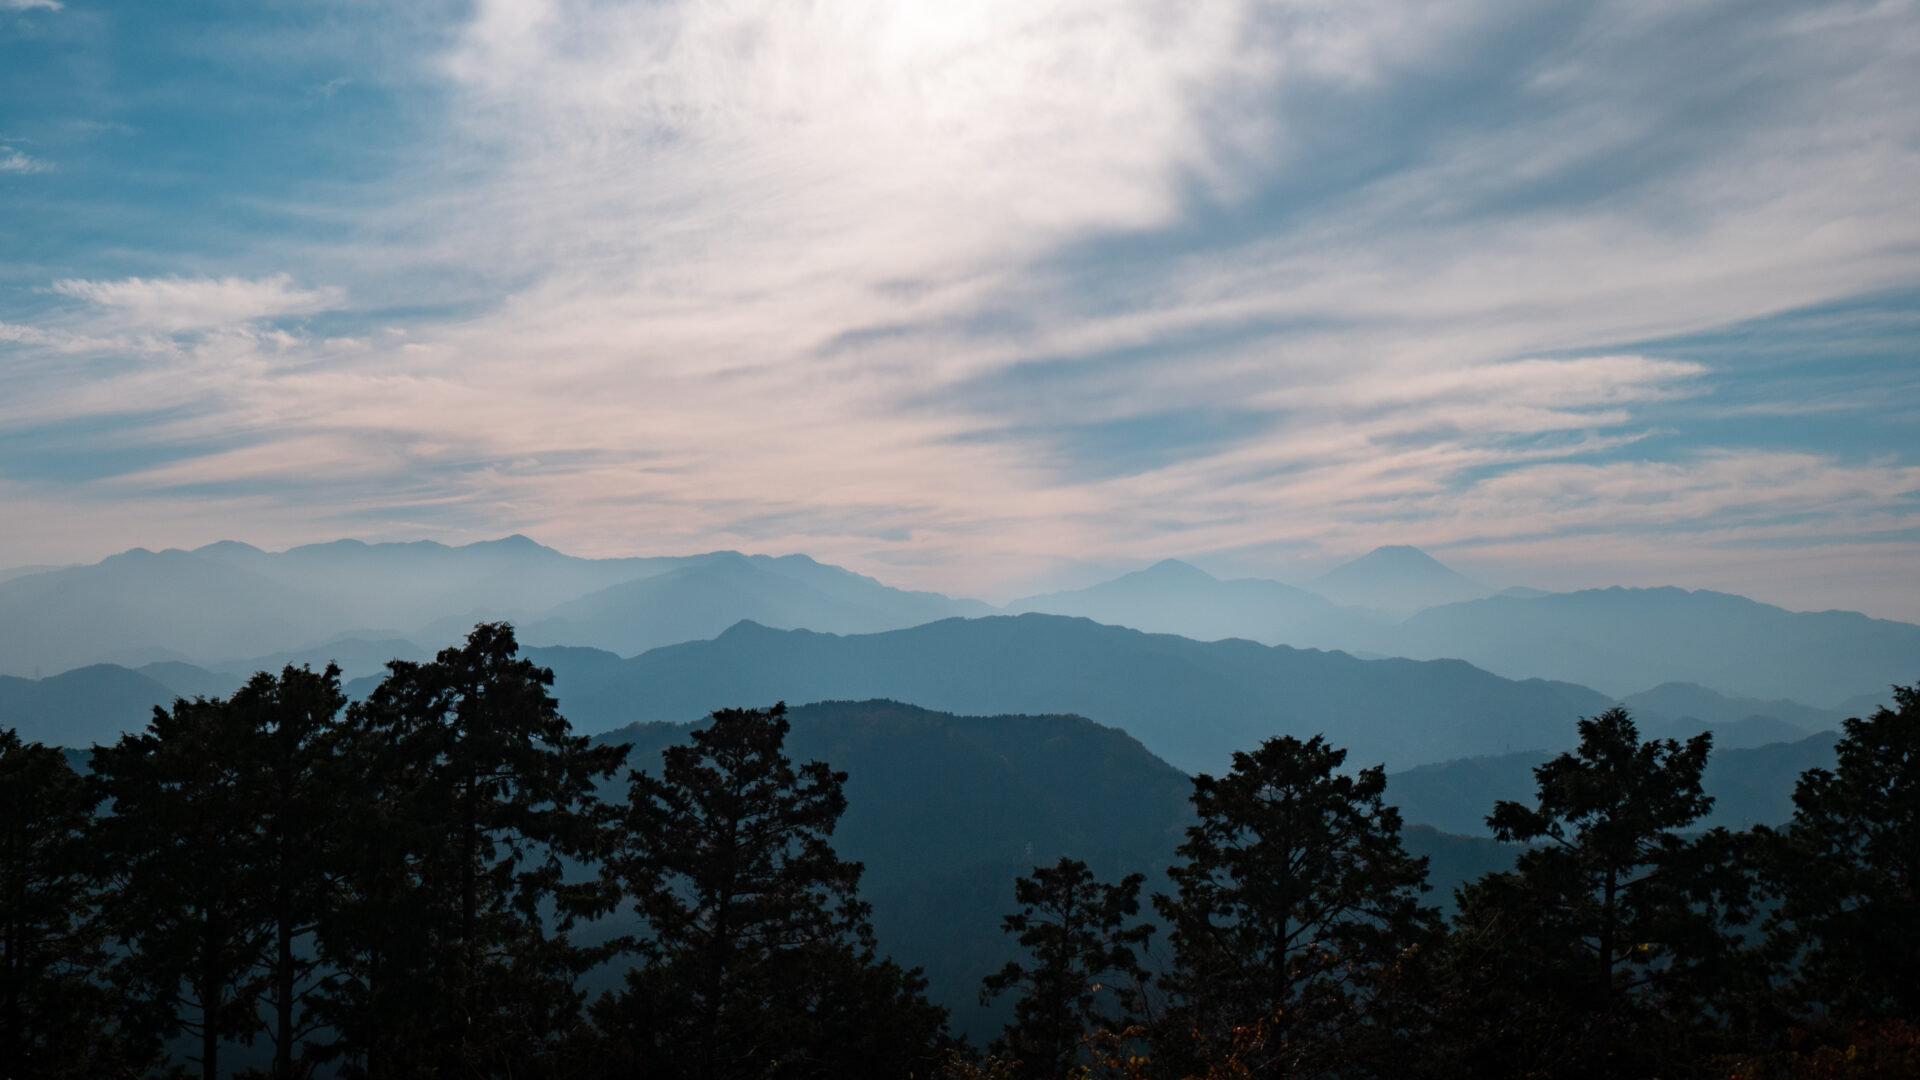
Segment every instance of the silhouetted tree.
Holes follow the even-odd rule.
[[[925,1002],[920,976],[877,958],[866,905],[857,894],[861,865],[838,858],[829,839],[847,803],[841,789],[846,776],[817,761],[795,768],[782,750],[789,727],[783,704],[764,710],[721,709],[683,745],[665,750],[660,776],[632,772],[622,849],[607,865],[647,924],[647,934],[631,944],[643,962],[629,971],[624,992],[604,998],[594,1008],[611,1056],[651,1075],[715,1080],[730,1077],[906,1075],[924,1055],[930,1065],[946,1012]]]
[[[1767,888],[1780,902],[1769,922],[1770,938],[1782,954],[1797,961],[1797,971],[1786,990],[1791,1010],[1801,1018],[1817,1016],[1833,1022],[1893,1020],[1920,1021],[1920,686],[1892,688],[1896,709],[1881,708],[1868,718],[1845,720],[1834,769],[1809,769],[1796,785],[1794,818],[1783,831],[1759,830],[1765,851]]]
[[[341,824],[338,902],[320,925],[320,954],[335,969],[326,988],[325,1016],[339,1031],[349,1073],[368,1075],[518,1076],[537,1069],[580,1010],[575,977],[604,954],[574,945],[566,935],[578,917],[603,912],[611,901],[597,878],[568,877],[568,860],[592,861],[604,850],[611,813],[595,796],[595,780],[612,775],[624,759],[625,746],[595,746],[571,732],[549,692],[553,674],[519,657],[512,629],[504,624],[480,624],[460,648],[448,648],[426,665],[396,661],[368,701],[349,710],[340,762],[357,781]]]
[[[227,701],[241,745],[234,747],[258,833],[251,860],[236,869],[271,936],[261,961],[267,979],[264,994],[271,1014],[267,1029],[274,1046],[273,1077],[286,1080],[306,1074],[299,1047],[313,1027],[304,1007],[317,963],[311,940],[321,916],[332,900],[332,856],[344,793],[352,787],[333,759],[340,712],[346,703],[337,666],[330,665],[321,673],[288,665],[277,677],[261,671]]]
[[[176,700],[171,710],[157,708],[146,730],[93,750],[91,767],[113,808],[98,830],[116,875],[103,913],[127,952],[115,966],[115,983],[158,1033],[171,1036],[184,1030],[198,1041],[198,1054],[189,1058],[209,1080],[220,1075],[220,1049],[227,1040],[251,1041],[262,1026],[256,1008],[266,984],[260,962],[273,930],[247,872],[262,860],[256,786],[249,781],[247,722],[223,700]]]
[[[100,867],[88,845],[88,832],[99,795],[68,763],[61,750],[22,741],[13,729],[0,730],[0,1077],[88,1077],[107,1074],[131,1062],[115,1020],[112,998],[96,977],[105,965],[104,937],[95,919]]]
[[[1700,783],[1711,739],[1641,741],[1627,710],[1617,708],[1579,722],[1580,746],[1536,768],[1537,805],[1499,801],[1487,822],[1501,840],[1530,843],[1511,873],[1490,875],[1464,889],[1449,944],[1452,984],[1439,1021],[1439,1051],[1458,1076],[1640,1077],[1673,1075],[1702,1063],[1716,1046],[1722,1006],[1740,987],[1748,966],[1736,929],[1751,918],[1750,893],[1729,833],[1718,829],[1699,836],[1684,835],[1712,806]]]
[[[1425,860],[1409,857],[1401,846],[1399,813],[1382,802],[1385,774],[1378,766],[1350,775],[1338,772],[1347,754],[1316,737],[1304,742],[1289,736],[1270,739],[1252,753],[1236,753],[1227,776],[1197,776],[1192,800],[1199,816],[1178,851],[1185,861],[1168,869],[1178,895],[1154,897],[1169,926],[1177,967],[1162,980],[1176,1001],[1155,1045],[1170,1067],[1186,1054],[1204,1059],[1232,1055],[1260,1075],[1335,1075],[1372,1021],[1369,989],[1423,936],[1436,914],[1417,900],[1424,887]],[[1236,1037],[1257,1026],[1263,1033],[1256,1046]]]
[[[1020,990],[1013,1021],[993,1047],[996,1055],[1018,1060],[1015,1075],[1024,1078],[1065,1077],[1081,1055],[1083,1036],[1098,1028],[1122,1029],[1138,1022],[1148,977],[1138,953],[1153,932],[1152,924],[1132,922],[1140,910],[1139,893],[1145,875],[1134,873],[1111,885],[1097,881],[1083,862],[1063,857],[1052,867],[1035,867],[1032,876],[1015,879],[1015,898],[1023,910],[1005,916],[1002,926],[1028,952],[1028,962],[1009,961],[1001,971],[984,977],[981,1004],[1011,990]]]

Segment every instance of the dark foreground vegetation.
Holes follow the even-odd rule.
[[[1345,752],[1318,739],[1274,738],[1193,784],[1194,821],[1159,894],[1137,873],[1107,882],[1070,857],[1018,879],[1005,927],[1021,957],[983,980],[982,996],[1012,1002],[1012,1023],[985,1049],[955,1044],[920,975],[880,954],[860,891],[862,868],[834,852],[846,774],[786,757],[784,708],[720,711],[650,770],[621,776],[629,748],[576,737],[553,703],[550,674],[518,656],[510,628],[486,624],[428,664],[396,663],[373,695],[349,708],[335,670],[262,673],[229,698],[183,700],[76,769],[66,753],[0,733],[0,1078],[234,1074],[238,1047],[274,1077],[1638,1077],[1911,1077],[1920,1069],[1920,687],[1895,689],[1896,708],[1847,722],[1835,768],[1802,775],[1792,820],[1777,829],[1701,830],[1709,739],[1643,741],[1623,709],[1580,722],[1580,747],[1539,767],[1537,798],[1494,805],[1488,822],[1500,839],[1524,845],[1514,869],[1469,883],[1446,919],[1427,897],[1425,860],[1408,856],[1380,768],[1345,772]],[[612,989],[589,993],[590,975],[613,971]]]

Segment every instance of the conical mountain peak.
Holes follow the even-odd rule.
[[[1323,574],[1315,583],[1316,589],[1337,602],[1402,615],[1434,605],[1474,599],[1488,595],[1492,590],[1456,572],[1417,547],[1406,545],[1384,545]]]

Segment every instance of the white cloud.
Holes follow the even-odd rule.
[[[34,173],[50,171],[53,166],[41,160],[33,158],[10,146],[0,145],[0,172],[25,173]]]
[[[0,0],[0,8],[17,11],[43,10],[52,11],[60,11],[65,6],[58,0]]]
[[[55,293],[95,304],[126,325],[172,331],[237,325],[262,319],[335,310],[345,302],[345,290],[331,286],[309,289],[294,288],[291,276],[285,273],[264,278],[131,278],[109,281],[66,279],[53,283]]]

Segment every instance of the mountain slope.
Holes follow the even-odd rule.
[[[1732,725],[1757,717],[1770,718],[1801,731],[1801,736],[1830,726],[1843,716],[1830,709],[1822,709],[1785,699],[1767,701],[1751,698],[1725,696],[1693,683],[1666,683],[1624,698],[1621,703],[1637,713],[1648,712],[1674,718],[1697,720],[1709,726]]]
[[[799,556],[774,558],[726,552],[704,557],[660,574],[617,585],[562,604],[522,627],[521,638],[530,643],[588,646],[630,655],[668,644],[712,637],[744,619],[779,628],[803,628],[839,633],[873,632],[906,627],[963,614],[984,614],[989,608],[976,601],[957,601],[937,594],[908,592],[887,587],[872,579]]]
[[[1005,606],[1011,614],[1034,612],[1090,618],[1098,622],[1207,641],[1236,637],[1269,644],[1316,645],[1364,634],[1372,621],[1360,613],[1339,606],[1317,594],[1273,581],[1258,579],[1219,580],[1193,566],[1176,560],[1165,560],[1146,569],[1083,589],[1026,597]]]
[[[1533,597],[1494,597],[1424,610],[1381,636],[1380,647],[1399,656],[1454,657],[1511,677],[1531,676],[1578,682],[1617,696],[1672,682],[1692,682],[1735,697],[1789,698],[1818,708],[1920,677],[1920,627],[1847,612],[1797,613],[1729,594],[1673,588],[1639,589],[1612,588]]]
[[[99,665],[72,670],[40,681],[0,675],[0,728],[14,728],[25,740],[76,748],[114,741],[123,732],[143,729],[155,706],[168,706],[179,694],[144,674],[113,665]]]
[[[1388,774],[1387,801],[1400,806],[1407,822],[1427,824],[1450,834],[1490,836],[1484,821],[1498,799],[1531,804],[1538,790],[1532,771],[1553,755],[1531,751],[1439,763]],[[1808,768],[1832,768],[1836,733],[1824,732],[1797,741],[1744,749],[1713,750],[1702,777],[1704,791],[1716,799],[1712,814],[1704,820],[1703,827],[1722,825],[1738,831],[1756,824],[1779,825],[1793,814],[1792,793],[1800,774]]]
[[[624,662],[618,675],[587,695],[556,686],[570,718],[585,731],[604,730],[636,721],[687,721],[724,706],[885,697],[958,713],[1074,713],[1122,728],[1169,762],[1185,770],[1225,769],[1232,751],[1251,748],[1272,734],[1323,734],[1351,750],[1354,765],[1387,761],[1399,767],[1471,754],[1567,744],[1575,717],[1603,710],[1610,702],[1582,686],[1505,680],[1460,662],[1363,661],[1344,654],[1267,647],[1240,640],[1204,643],[1056,616],[1031,614],[970,620],[952,619],[900,631],[847,637],[740,624],[713,640],[660,648]]]
[[[1314,582],[1314,590],[1338,603],[1401,617],[1428,607],[1487,596],[1492,590],[1452,570],[1417,548],[1403,545],[1382,546],[1359,558],[1328,571]]]
[[[355,675],[378,667],[380,651],[427,653],[457,641],[478,621],[510,620],[522,627],[524,641],[612,648],[631,653],[667,643],[710,637],[743,618],[848,632],[874,631],[992,610],[980,602],[893,589],[867,577],[802,556],[749,556],[734,552],[655,558],[581,559],[516,536],[457,547],[430,542],[369,544],[349,539],[270,553],[242,543],[221,542],[190,551],[130,551],[90,566],[68,567],[0,579],[0,673],[33,676],[104,662],[135,665],[175,659],[220,672],[340,658]]]
[[[187,552],[134,550],[86,567],[72,567],[0,582],[0,672],[27,675],[61,671],[103,661],[142,663],[155,660],[248,654],[294,647],[347,628],[347,616],[319,594],[296,589],[243,569],[221,566]]]

